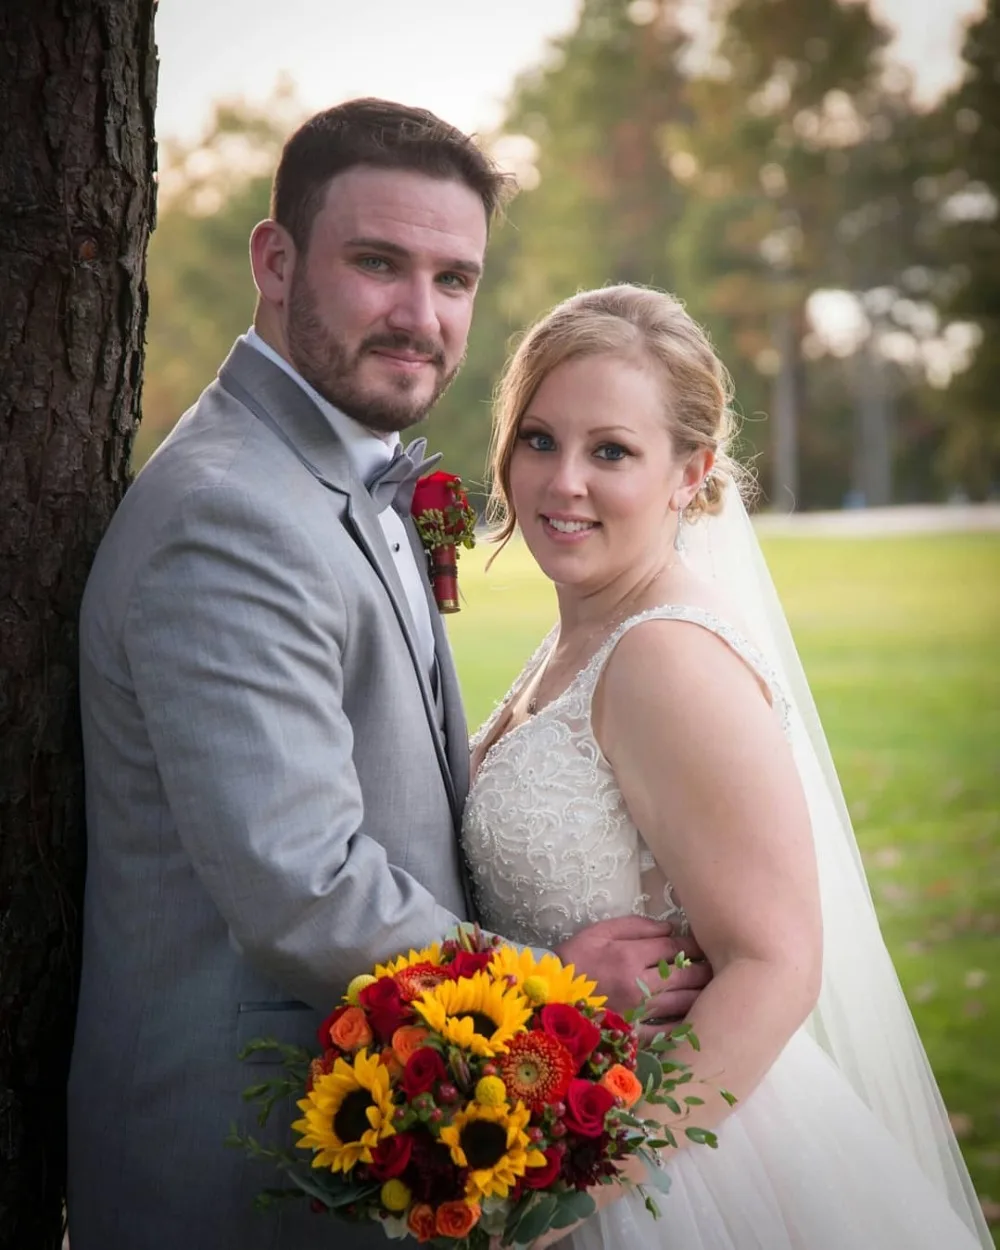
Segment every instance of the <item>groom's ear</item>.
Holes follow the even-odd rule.
[[[250,238],[250,260],[254,282],[262,300],[281,308],[286,304],[291,285],[296,258],[295,245],[288,231],[273,219],[266,219],[255,226]]]

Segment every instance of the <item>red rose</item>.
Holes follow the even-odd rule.
[[[317,1038],[320,1046],[325,1050],[331,1046],[331,1032],[332,1027],[336,1022],[345,1012],[349,1010],[349,1005],[345,1004],[338,1007],[321,1023],[317,1030]]]
[[[565,1124],[571,1131],[588,1138],[600,1136],[604,1131],[604,1122],[606,1114],[615,1104],[615,1097],[605,1088],[580,1079],[573,1079],[566,1097],[567,1112],[564,1118]]]
[[[632,1028],[625,1019],[613,1011],[609,1010],[605,1010],[601,1024],[602,1029],[609,1031],[618,1031],[627,1036],[631,1034]]]
[[[524,1176],[524,1180],[527,1186],[533,1189],[541,1189],[548,1188],[560,1175],[564,1153],[561,1149],[551,1147],[544,1152],[547,1163],[543,1166],[527,1168]]]
[[[419,479],[415,487],[411,508],[412,514],[417,515],[426,510],[439,510],[443,512],[455,503],[457,493],[463,494],[460,477],[441,471],[435,471]]]
[[[423,1047],[412,1053],[405,1066],[402,1078],[402,1086],[408,1098],[413,1099],[422,1094],[432,1091],[435,1085],[447,1077],[447,1071],[441,1055],[435,1050],[429,1047]]]
[[[485,970],[493,957],[493,951],[475,952],[460,951],[448,968],[456,978],[472,977],[475,973]]]
[[[402,997],[398,987],[392,977],[384,977],[361,990],[358,996],[360,1005],[367,1013],[370,1023],[383,1042],[389,1043],[395,1030],[411,1020],[412,1013]]]
[[[582,1015],[576,1008],[566,1004],[549,1004],[541,1009],[540,1020],[543,1031],[564,1045],[571,1055],[578,1070],[589,1057],[601,1040],[600,1031],[594,1023]]]
[[[413,1137],[407,1133],[399,1133],[382,1140],[372,1152],[372,1161],[368,1169],[375,1179],[385,1181],[398,1176],[403,1172],[409,1163],[413,1145]]]

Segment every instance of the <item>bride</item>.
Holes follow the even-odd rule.
[[[701,1045],[676,1052],[696,1074],[697,1126],[717,1129],[719,1144],[663,1152],[671,1187],[655,1224],[635,1191],[611,1185],[595,1191],[599,1211],[571,1233],[574,1250],[944,1250],[993,1246],[878,928],[843,798],[798,658],[740,496],[738,471],[725,455],[730,420],[726,374],[703,333],[673,298],[649,289],[620,286],[575,295],[534,326],[517,349],[501,385],[491,461],[504,542],[516,527],[558,594],[559,622],[473,743],[473,780],[463,834],[484,923],[513,939],[555,948],[592,921],[633,913],[665,918],[696,936],[715,972],[687,1017]],[[723,1087],[739,1099],[732,1110],[719,1092]]]

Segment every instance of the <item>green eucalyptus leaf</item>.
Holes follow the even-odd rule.
[[[512,1230],[514,1236],[519,1243],[529,1245],[549,1229],[559,1206],[558,1198],[555,1194],[544,1193],[539,1195],[536,1201],[528,1206]]]

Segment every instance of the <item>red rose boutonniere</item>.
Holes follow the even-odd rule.
[[[458,547],[472,548],[475,544],[474,529],[476,517],[459,477],[442,471],[435,471],[417,481],[411,511],[419,535],[429,558],[431,580],[437,606],[443,614],[460,611],[457,586]]]

